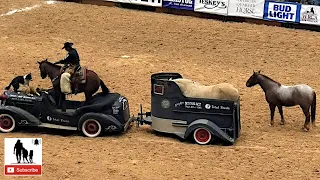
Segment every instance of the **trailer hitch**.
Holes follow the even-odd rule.
[[[136,126],[139,127],[139,126],[144,124],[145,123],[144,120],[144,115],[147,116],[151,116],[151,112],[149,112],[143,113],[142,106],[142,104],[140,104],[140,113],[139,111],[138,116],[136,120]]]

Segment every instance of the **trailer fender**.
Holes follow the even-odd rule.
[[[184,138],[186,139],[193,131],[200,127],[202,127],[207,128],[211,133],[211,134],[216,136],[219,138],[232,144],[234,143],[234,139],[232,138],[223,131],[214,123],[208,120],[204,119],[199,119],[197,120],[192,122],[188,127],[185,133],[185,134]]]
[[[27,111],[17,107],[13,106],[0,106],[0,114],[6,113],[10,113],[14,115],[15,120],[18,126],[36,126],[41,124],[41,121],[38,119],[33,115]]]

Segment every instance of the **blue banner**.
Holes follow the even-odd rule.
[[[194,0],[163,0],[163,2],[162,3],[164,8],[169,8],[180,9],[193,11],[194,9]]]
[[[301,4],[296,3],[284,2],[273,2],[269,1],[265,3],[264,16],[264,20],[273,20],[281,22],[300,22],[300,16]]]

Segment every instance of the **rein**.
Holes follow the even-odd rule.
[[[60,75],[57,76],[51,80],[53,82],[57,80],[59,76]]]
[[[60,77],[61,73],[59,73],[56,77],[51,80],[52,84],[54,82]],[[63,72],[62,71],[62,73],[63,73]]]

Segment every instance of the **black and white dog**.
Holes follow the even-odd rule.
[[[8,86],[4,89],[9,90],[12,85],[13,87],[15,92],[17,92],[20,87],[20,83],[21,85],[25,85],[29,86],[30,81],[32,81],[32,77],[31,73],[29,73],[23,76],[18,76],[13,79],[9,85],[10,86]]]

